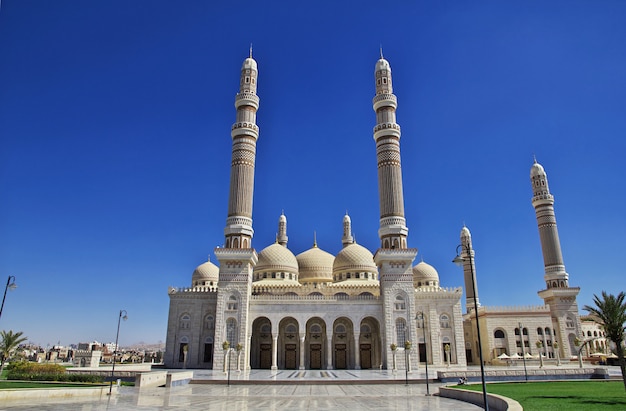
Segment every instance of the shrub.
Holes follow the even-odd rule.
[[[103,376],[90,374],[68,374],[64,366],[56,364],[41,364],[27,361],[11,363],[7,368],[8,372],[7,377],[8,380],[43,381],[75,382],[94,383],[102,383],[104,380]]]

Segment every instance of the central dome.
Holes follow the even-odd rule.
[[[219,277],[219,267],[209,261],[197,266],[192,275],[192,287],[201,286],[208,286],[217,285]]]
[[[325,283],[332,282],[333,265],[335,258],[332,254],[322,250],[315,245],[310,249],[301,253],[296,257],[299,268],[299,279],[301,283]]]

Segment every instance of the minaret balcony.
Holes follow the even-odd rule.
[[[400,139],[401,131],[400,125],[396,123],[381,123],[376,125],[373,129],[374,135],[375,140],[383,136],[387,136],[392,135]]]
[[[258,110],[259,106],[259,101],[260,101],[259,97],[255,94],[246,92],[236,94],[235,103],[235,107],[238,109],[243,106],[251,106]]]
[[[241,135],[246,135],[254,137],[256,139],[258,139],[259,129],[257,125],[253,123],[249,122],[239,122],[232,125],[231,130],[231,137],[234,138]]]
[[[375,96],[372,101],[374,110],[375,111],[382,107],[386,107],[390,106],[397,109],[397,98],[394,94],[388,93],[384,93]]]

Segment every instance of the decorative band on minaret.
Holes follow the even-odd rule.
[[[388,61],[384,59],[381,51],[381,57],[377,62],[375,68],[376,95],[373,99],[373,108],[376,113],[377,121],[373,131],[377,152],[379,199],[380,205],[380,223],[379,234],[382,249],[406,249],[408,231],[404,214],[404,208],[400,148],[400,138],[401,134],[400,127],[396,122],[397,99],[393,92],[391,72],[391,68]]]
[[[252,51],[249,57],[244,62],[241,69],[240,89],[235,99],[236,115],[236,121],[231,128],[232,146],[232,155],[228,215],[225,230],[225,248],[251,248],[251,241],[253,236],[252,219],[252,214],[256,145],[259,133],[256,123],[256,113],[259,107],[259,98],[256,94],[258,70],[256,61],[252,57]]]
[[[547,176],[542,166],[535,160],[531,168],[530,178],[532,183],[533,193],[532,203],[535,209],[540,239],[544,262],[545,272],[544,278],[546,282],[547,288],[569,288],[568,275],[566,271],[562,255],[555,214],[554,207],[554,198],[549,190]]]

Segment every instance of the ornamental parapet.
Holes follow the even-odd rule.
[[[235,106],[237,109],[242,106],[251,106],[258,110],[259,106],[259,101],[260,101],[259,97],[255,94],[249,93],[238,93],[235,98]]]
[[[380,107],[389,106],[393,107],[394,109],[397,108],[397,98],[394,94],[388,93],[384,93],[376,96],[372,100],[374,111],[377,111]]]
[[[341,295],[277,295],[262,294],[258,295],[252,295],[250,300],[257,301],[343,301],[347,300],[354,301],[372,301],[379,300],[380,296],[370,295],[363,295],[351,296],[343,294]]]
[[[234,138],[240,135],[248,135],[257,139],[259,134],[259,129],[257,125],[251,122],[237,122],[232,125],[231,130],[231,137]]]
[[[207,286],[185,287],[169,287],[168,294],[187,293],[217,293],[218,288],[215,284],[214,286]]]
[[[427,293],[450,294],[455,294],[462,293],[462,287],[447,287],[425,286],[420,286],[415,289],[416,293]]]
[[[545,313],[550,313],[550,306],[540,305],[538,306],[483,306],[479,307],[479,312],[492,313],[520,313],[524,312]]]

